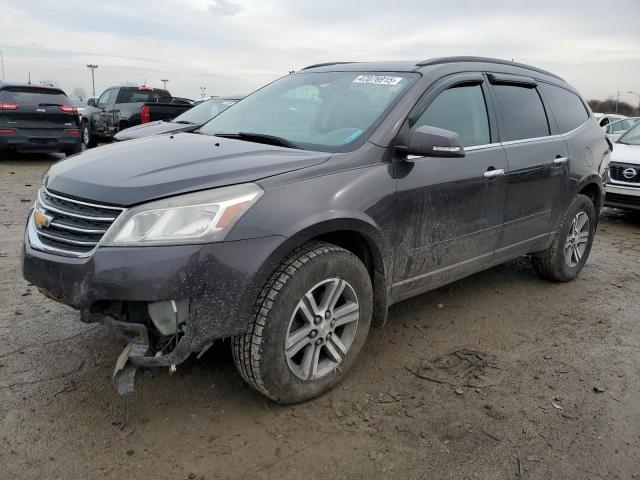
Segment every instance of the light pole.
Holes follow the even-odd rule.
[[[92,96],[94,97],[96,96],[95,89],[95,81],[94,72],[98,67],[98,65],[92,64],[86,64],[87,68],[91,69],[92,81]]]
[[[620,94],[623,92],[618,91],[616,97],[616,101],[615,114],[618,114],[619,100]]]
[[[203,86],[200,87],[201,93],[201,98],[205,98],[206,94],[206,88],[208,87],[201,87]]]
[[[166,91],[167,86],[167,82],[170,80],[167,79],[161,79],[161,82],[163,83],[163,87]]]
[[[638,96],[638,103],[637,112],[640,116],[640,94],[634,91],[630,91],[627,93],[635,95],[637,98]]]

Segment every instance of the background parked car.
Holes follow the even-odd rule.
[[[612,207],[640,211],[640,123],[637,124],[619,138],[611,155],[611,160],[609,164],[609,177],[606,189],[605,205]]]
[[[119,132],[114,136],[114,140],[121,141],[168,133],[185,132],[190,132],[195,130],[211,119],[237,102],[243,97],[236,96],[234,97],[228,97],[212,98],[193,107],[180,115],[174,119],[167,121],[161,120],[128,128]]]
[[[135,125],[174,118],[192,107],[185,99],[175,98],[166,90],[153,88],[145,86],[135,87],[115,86],[104,91],[97,100],[91,98],[88,102],[82,118],[82,139],[87,149],[96,146],[99,140],[110,141],[117,132]]]
[[[81,143],[80,120],[77,109],[65,93],[60,88],[38,85],[0,83],[0,151],[10,149],[20,151],[59,151],[69,155],[81,151]]]
[[[640,121],[640,117],[631,117],[612,122],[605,127],[606,136],[613,142],[616,142],[623,134]]]
[[[611,114],[593,113],[597,121],[599,126],[604,127],[615,121],[628,118],[624,115],[615,114]]]

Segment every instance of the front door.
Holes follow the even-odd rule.
[[[99,98],[97,103],[97,107],[99,110],[94,117],[94,130],[98,135],[107,136],[111,134],[111,128],[113,111],[113,107],[117,90],[112,88],[105,91]]]
[[[415,129],[425,124],[457,132],[465,148],[466,157],[456,158],[425,157],[396,163],[398,216],[396,233],[397,253],[394,269],[393,297],[395,301],[431,289],[489,266],[499,240],[503,220],[502,215],[506,191],[505,177],[507,165],[504,149],[495,141],[497,134],[493,110],[484,77],[480,74],[461,74],[442,82],[427,93],[410,116],[406,128]]]

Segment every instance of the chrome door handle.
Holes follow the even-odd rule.
[[[492,170],[488,170],[483,173],[484,178],[491,178],[504,175],[505,172],[504,169],[494,169]]]
[[[555,165],[559,165],[567,163],[568,159],[567,157],[558,157],[554,159],[553,162]]]

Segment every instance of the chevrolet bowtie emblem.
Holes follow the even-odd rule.
[[[36,228],[40,230],[46,227],[49,227],[53,218],[37,208],[34,212],[34,223]]]

